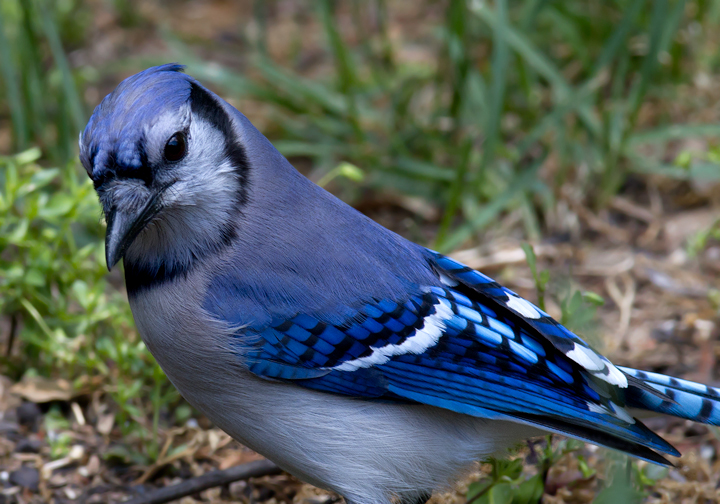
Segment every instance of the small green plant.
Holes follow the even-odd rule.
[[[576,453],[583,447],[583,443],[572,439],[562,440],[553,445],[553,435],[548,435],[545,439],[544,446],[539,449],[532,445],[531,449],[536,451],[537,459],[535,474],[527,475],[523,458],[507,459],[492,458],[487,461],[491,466],[489,478],[471,484],[468,489],[467,496],[467,504],[539,504],[545,491],[545,483],[550,469],[567,455]],[[593,474],[588,468],[588,477]]]
[[[561,311],[561,317],[560,322],[572,330],[577,331],[581,331],[595,324],[597,312],[597,308],[604,304],[604,298],[593,292],[576,290],[570,283],[561,295],[560,303]]]
[[[355,182],[362,182],[365,176],[364,172],[358,167],[348,162],[341,162],[338,166],[326,173],[317,183],[320,187],[324,187],[336,178],[341,177],[346,178]]]
[[[533,276],[536,288],[538,299],[538,306],[544,311],[546,310],[545,303],[545,295],[550,278],[550,272],[546,268],[538,272],[537,267],[537,258],[532,245],[524,242],[521,246],[525,254],[527,262]]]
[[[490,459],[491,470],[489,479],[470,484],[467,494],[467,504],[537,504],[544,493],[543,482],[539,474],[527,478],[523,473],[523,459],[518,458],[513,460],[497,459]]]
[[[695,257],[703,251],[711,241],[720,242],[720,218],[708,228],[698,232],[689,238],[687,245],[688,252],[691,257]]]
[[[669,470],[665,467],[644,463],[643,467],[639,462],[621,453],[607,450],[605,458],[607,463],[602,487],[593,504],[615,504],[619,503],[636,504],[643,502],[648,495],[648,491],[661,479],[667,476]]]
[[[89,382],[88,377],[101,376],[106,390],[117,405],[117,424],[123,433],[148,442],[138,444],[150,455],[157,451],[157,433],[160,410],[177,401],[178,396],[135,331],[129,307],[124,295],[108,285],[104,259],[103,230],[97,198],[91,182],[74,162],[62,168],[45,168],[36,163],[41,156],[39,149],[32,149],[14,156],[0,157],[0,252],[0,314],[9,318],[19,341],[11,337],[0,361],[8,374],[17,379],[27,372],[68,378],[80,386]],[[146,396],[151,398],[153,420],[149,427],[144,413]],[[22,354],[11,351],[13,345],[22,345]]]
[[[52,459],[56,459],[64,457],[69,453],[71,444],[73,439],[69,432],[70,428],[70,424],[57,406],[53,406],[43,418],[48,443],[50,447],[50,455]]]
[[[546,269],[539,271],[537,267],[537,258],[532,245],[524,242],[521,246],[523,250],[535,284],[538,300],[538,306],[545,311],[546,296],[550,292],[559,303],[561,313],[560,322],[571,330],[580,331],[592,325],[596,316],[597,308],[604,304],[604,299],[599,295],[593,292],[577,290],[571,282],[565,282],[565,288],[558,290],[549,290],[550,272]]]

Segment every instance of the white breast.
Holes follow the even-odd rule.
[[[138,328],[148,347],[172,382],[186,399],[220,427],[242,443],[272,460],[291,473],[317,486],[338,492],[353,503],[389,503],[392,495],[409,498],[447,484],[479,459],[496,453],[524,438],[538,433],[535,429],[510,422],[484,420],[428,406],[388,404],[313,391],[290,384],[260,379],[245,369],[238,354],[240,340],[218,321],[213,321],[201,310],[202,282],[190,277],[133,296],[131,305]]]

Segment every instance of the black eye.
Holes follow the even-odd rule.
[[[167,142],[164,151],[164,157],[167,161],[174,162],[180,160],[185,156],[187,151],[186,136],[184,132],[176,132]]]

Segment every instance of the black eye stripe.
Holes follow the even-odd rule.
[[[185,132],[177,132],[168,139],[164,149],[164,157],[166,161],[173,162],[179,161],[181,159],[187,154],[187,137]]]

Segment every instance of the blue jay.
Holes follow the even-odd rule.
[[[165,373],[186,399],[230,435],[303,480],[341,494],[351,504],[421,503],[478,459],[497,453],[525,438],[550,431],[622,451],[658,464],[668,464],[663,455],[679,456],[679,452],[632,415],[631,407],[716,425],[720,422],[720,391],[701,384],[616,366],[540,309],[483,274],[390,232],[303,177],[241,113],[182,71],[181,65],[152,67],[123,81],[96,109],[80,139],[80,158],[96,189],[107,222],[106,255],[108,269],[123,258],[129,300],[139,332]]]

